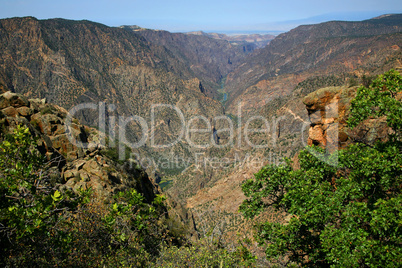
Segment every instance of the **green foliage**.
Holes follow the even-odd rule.
[[[110,207],[109,213],[105,216],[104,221],[111,234],[112,234],[113,240],[122,242],[129,241],[128,237],[130,233],[134,234],[136,240],[147,243],[146,248],[148,250],[156,250],[159,236],[157,222],[159,214],[155,206],[149,205],[143,202],[143,196],[133,189],[128,191],[119,193],[114,196],[115,200]],[[159,204],[159,199],[155,201]],[[156,227],[154,231],[150,229]],[[156,238],[154,240],[150,239],[152,237]]]
[[[18,127],[12,135],[7,135],[0,145],[0,266],[11,267],[23,267],[30,266],[47,267],[51,266],[72,267],[155,267],[246,267],[254,265],[255,258],[245,246],[241,246],[233,252],[226,250],[218,243],[206,244],[204,240],[190,245],[178,247],[185,239],[183,235],[186,231],[181,224],[172,222],[165,218],[165,197],[158,194],[150,204],[146,203],[143,196],[134,189],[118,192],[108,200],[98,198],[89,191],[81,191],[77,194],[63,190],[53,183],[47,173],[48,165],[45,158],[35,149],[36,142],[31,136],[28,128]]]
[[[0,256],[0,261],[16,265],[24,263],[30,259],[24,255],[29,253],[33,258],[41,258],[41,253],[50,247],[44,245],[44,241],[58,242],[50,236],[50,232],[56,229],[63,220],[67,211],[74,209],[83,199],[70,192],[60,192],[51,182],[44,168],[44,159],[35,148],[35,141],[31,136],[28,128],[18,126],[12,135],[7,135],[0,145],[0,243],[2,250]]]
[[[397,137],[394,138],[400,138],[402,126],[402,104],[401,100],[402,82],[402,78],[398,72],[394,70],[390,70],[390,71],[380,76],[372,82],[372,83],[368,88],[363,86],[359,88],[356,97],[351,104],[351,116],[348,121],[348,124],[352,127],[356,126],[361,121],[370,117],[377,117],[386,116],[388,126],[395,130]]]
[[[80,207],[76,214],[72,217],[68,219],[68,224],[65,225],[63,231],[69,234],[68,243],[64,250],[69,254],[62,260],[63,266],[70,267],[84,266],[87,267],[144,267],[149,266],[159,253],[163,242],[172,240],[165,227],[164,228],[160,210],[163,203],[163,197],[159,196],[154,200],[153,204],[144,203],[144,197],[133,189],[115,194],[111,200],[105,204],[104,202],[95,198],[90,202]]]
[[[253,179],[247,181],[241,186],[247,198],[243,203],[240,209],[246,217],[252,218],[258,214],[266,207],[270,207],[287,212],[292,216],[287,223],[277,223],[265,222],[257,225],[258,232],[256,236],[258,242],[266,247],[266,253],[269,258],[275,258],[287,254],[290,260],[306,266],[357,267],[397,267],[402,265],[402,198],[401,194],[402,176],[402,148],[399,133],[402,125],[401,102],[397,95],[401,90],[402,80],[398,73],[391,71],[375,79],[369,88],[360,87],[356,99],[352,102],[351,113],[349,120],[350,126],[354,126],[369,116],[387,116],[388,125],[396,132],[389,141],[370,145],[357,143],[330,156],[338,158],[339,166],[335,167],[319,160],[311,154],[311,150],[321,150],[315,147],[301,151],[299,155],[300,169],[294,171],[289,160],[282,166],[269,165],[260,170]]]
[[[255,257],[251,255],[251,254],[246,247],[239,247],[235,252],[230,252],[227,250],[216,245],[211,245],[204,240],[201,240],[189,246],[175,247],[177,246],[169,247],[164,247],[160,256],[151,267],[162,267],[166,268],[175,267],[212,267],[221,268],[225,267],[229,268],[234,267],[252,267],[255,261]]]

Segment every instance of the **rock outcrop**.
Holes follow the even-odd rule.
[[[113,153],[116,148],[109,148],[100,142],[100,138],[103,134],[97,130],[80,124],[78,120],[72,118],[71,125],[66,125],[67,112],[64,108],[47,103],[45,99],[28,99],[22,95],[10,92],[0,95],[0,138],[6,134],[10,134],[17,125],[24,125],[28,127],[34,137],[38,137],[38,150],[47,156],[49,168],[49,173],[53,181],[61,187],[66,187],[73,190],[81,188],[86,189],[91,187],[98,196],[105,197],[116,191],[132,188],[143,194],[147,201],[151,202],[159,191],[158,186],[148,177],[145,171],[130,159],[124,162],[118,161]]]
[[[346,128],[346,120],[348,113],[351,99],[353,99],[356,93],[356,88],[340,87],[326,87],[311,93],[305,97],[303,101],[306,106],[311,124],[310,126],[308,140],[308,145],[318,145],[324,147],[331,144],[334,149],[337,146],[342,147],[346,146],[350,141]]]
[[[326,87],[311,93],[305,97],[303,101],[306,106],[311,124],[309,130],[308,141],[308,145],[317,145],[323,148],[327,148],[331,152],[337,149],[344,148],[348,145],[356,141],[368,143],[372,143],[379,140],[385,140],[391,132],[391,128],[387,127],[386,118],[369,118],[365,120],[356,127],[352,129],[347,127],[347,119],[349,115],[349,110],[351,101],[356,95],[357,87]]]

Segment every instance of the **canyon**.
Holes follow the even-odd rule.
[[[295,154],[307,144],[326,145],[328,129],[337,126],[339,146],[345,146],[353,139],[343,125],[350,99],[354,96],[358,85],[392,68],[402,70],[402,15],[396,14],[359,22],[332,21],[315,25],[304,25],[275,37],[269,36],[264,44],[259,46],[245,38],[237,40],[223,36],[198,33],[173,33],[127,26],[109,27],[95,22],[58,19],[40,20],[32,17],[5,19],[0,20],[0,71],[1,109],[0,118],[7,127],[15,124],[15,120],[24,121],[38,135],[45,135],[43,147],[62,158],[64,166],[55,168],[58,180],[67,187],[74,188],[84,184],[103,191],[113,191],[113,187],[136,187],[148,197],[161,191],[167,195],[179,218],[192,229],[192,234],[213,228],[214,232],[225,233],[223,240],[227,245],[234,245],[238,231],[246,233],[251,224],[242,217],[237,208],[245,198],[239,186],[267,163],[279,163],[286,157],[292,158],[297,167]],[[142,146],[132,146],[132,160],[139,165],[134,171],[112,163],[97,141],[104,131],[112,140],[119,139],[122,132],[127,145],[138,144],[144,137],[148,138]],[[74,123],[75,134],[94,144],[86,151],[68,144],[62,126],[68,112],[78,105],[92,103],[92,108],[81,109],[73,115],[80,121]],[[336,100],[339,118],[326,118],[323,113],[328,105]],[[371,140],[387,134],[382,122],[371,122],[374,130]],[[287,214],[267,214],[261,216],[276,221],[287,221]],[[136,115],[120,129],[118,121]],[[5,104],[11,99],[19,99],[22,105]],[[137,181],[126,181],[130,173]]]

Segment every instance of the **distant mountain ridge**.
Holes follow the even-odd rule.
[[[375,64],[380,64],[391,54],[400,53],[398,48],[401,43],[402,21],[402,15],[398,14],[357,22],[333,21],[311,25],[303,25],[279,35],[266,46],[249,56],[241,66],[229,74],[225,88],[228,93],[228,105],[235,105],[244,93],[251,87],[264,84],[263,82],[281,75],[290,74],[301,74],[302,72],[330,74],[353,71],[358,65],[365,68]]]
[[[258,48],[265,47],[269,42],[275,38],[275,35],[267,34],[236,34],[230,35],[219,33],[208,33],[201,31],[194,31],[192,32],[188,32],[185,34],[198,35],[207,36],[215,39],[228,41],[232,43],[244,42],[253,44]]]

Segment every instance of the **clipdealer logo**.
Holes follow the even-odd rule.
[[[187,120],[181,110],[176,106],[168,104],[152,104],[150,110],[150,115],[148,121],[143,117],[137,115],[127,116],[123,115],[113,116],[107,115],[117,110],[115,104],[107,104],[103,102],[98,103],[83,103],[71,108],[65,121],[67,137],[71,143],[80,148],[87,148],[88,144],[77,140],[73,135],[72,124],[74,116],[83,111],[98,113],[98,129],[100,133],[99,140],[101,144],[106,146],[106,135],[109,135],[109,147],[118,146],[120,160],[125,160],[126,155],[125,152],[126,145],[132,149],[137,149],[144,146],[148,146],[155,149],[164,149],[172,147],[184,140],[191,147],[195,149],[206,149],[212,147],[220,149],[231,147],[241,148],[243,144],[255,149],[267,149],[277,146],[278,128],[280,121],[285,119],[285,116],[273,117],[269,120],[262,116],[252,116],[243,122],[242,114],[241,103],[238,104],[236,123],[229,117],[225,115],[221,115],[210,119],[202,115],[197,115],[192,117]],[[303,122],[301,130],[301,141],[310,153],[322,161],[334,166],[338,165],[337,153],[338,139],[338,123],[333,123],[330,129],[326,131],[327,144],[325,153],[322,153],[306,144],[304,135],[306,128],[324,118],[338,118],[338,104],[334,102],[326,106],[324,113],[319,111],[309,116],[311,122]],[[174,113],[180,126],[175,134],[175,140],[164,143],[157,143],[155,138],[158,131],[157,126],[157,119],[161,112],[168,110]],[[127,127],[130,123],[134,123],[140,127],[140,137],[136,142],[130,141],[127,137]],[[260,134],[272,140],[263,144],[253,143],[251,138],[255,134]],[[209,135],[209,141],[204,141],[204,143],[195,143],[191,137],[196,133],[203,135]],[[217,141],[216,137],[222,134],[227,137],[225,144],[221,144]],[[217,130],[214,126],[219,122],[226,127]],[[254,122],[259,122],[260,128],[251,128]],[[201,121],[205,127],[202,128],[196,127]],[[271,152],[269,162],[274,163]],[[157,162],[148,158],[147,162]],[[215,161],[207,161],[212,164]],[[136,154],[137,160],[140,155]],[[116,145],[114,140],[118,141]]]

